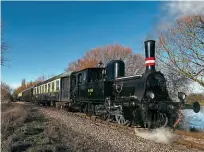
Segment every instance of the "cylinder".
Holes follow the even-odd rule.
[[[155,71],[155,41],[153,40],[148,40],[144,42],[145,46],[145,58],[146,56],[145,60],[146,72],[153,71]]]

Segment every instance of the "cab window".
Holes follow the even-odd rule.
[[[78,84],[82,84],[82,74],[80,74],[82,73],[78,74]]]
[[[99,72],[95,70],[91,70],[90,72],[89,70],[89,77],[88,82],[95,82],[99,80]]]
[[[74,86],[76,85],[76,76],[74,75],[72,76],[71,85]]]

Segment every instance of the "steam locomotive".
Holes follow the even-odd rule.
[[[89,68],[75,72],[64,73],[40,83],[35,86],[25,90],[21,93],[19,98],[23,100],[35,102],[52,105],[56,102],[61,101],[66,102],[68,108],[77,109],[89,115],[96,115],[105,120],[114,121],[120,124],[127,125],[125,124],[138,125],[148,128],[153,128],[170,126],[174,127],[179,118],[179,111],[185,103],[186,96],[183,92],[178,92],[178,97],[181,102],[173,102],[168,93],[164,76],[160,71],[155,70],[155,40],[149,40],[144,42],[145,48],[145,59],[146,71],[141,75],[125,76],[125,63],[121,60],[114,60],[108,63],[106,67],[101,67]],[[192,106],[194,112],[198,113],[200,109],[199,103],[195,102]]]

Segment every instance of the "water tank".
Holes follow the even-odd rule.
[[[123,77],[125,74],[125,63],[121,60],[114,60],[110,62],[109,62],[106,67],[106,70],[108,79],[114,79],[119,77]]]

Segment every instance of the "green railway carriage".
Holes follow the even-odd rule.
[[[69,78],[70,72],[66,72],[51,78],[34,86],[33,91],[33,99],[31,99],[35,102],[42,103],[40,104],[47,105],[54,104],[55,102],[62,101],[68,101],[69,99],[69,88],[70,80]]]
[[[23,101],[27,102],[32,100],[33,88],[34,87],[31,87],[27,89],[22,91],[22,101]]]

